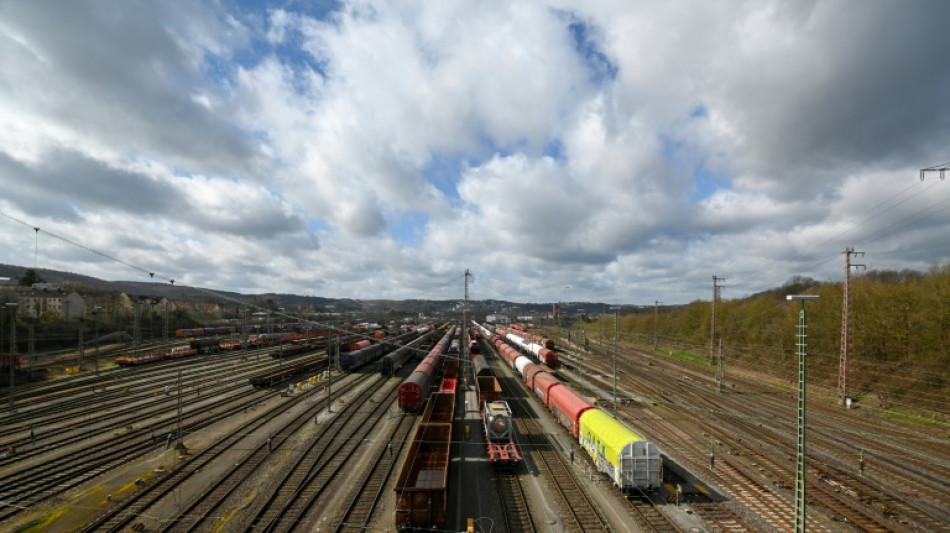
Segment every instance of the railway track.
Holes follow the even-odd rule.
[[[868,498],[851,490],[843,490],[844,484],[834,480],[849,480],[848,485],[852,485],[853,474],[835,466],[842,463],[837,454],[853,452],[853,447],[842,444],[832,433],[841,430],[825,427],[821,430],[811,429],[808,469],[808,497],[821,508],[828,509],[829,519],[848,523],[865,531],[888,532],[907,527],[888,517],[886,511],[914,519],[913,523],[925,531],[939,531],[947,522],[925,513],[904,500],[892,499],[891,505],[872,506],[867,504]],[[791,438],[774,429],[750,423],[747,418],[738,416],[720,416],[714,424],[702,419],[695,421],[694,425],[708,435],[715,435],[717,443],[735,455],[726,458],[735,469],[747,472],[754,470],[776,482],[781,487],[790,487],[796,473],[787,464],[774,458],[795,448]],[[704,406],[710,410],[728,408],[730,412],[740,412],[739,401],[732,397],[718,397],[715,402],[701,396],[688,399],[695,406]],[[754,455],[754,465],[742,464],[743,459],[751,452],[739,435],[761,447]],[[759,404],[760,409],[788,410],[788,406],[778,404],[775,398],[764,397]],[[894,485],[907,487],[904,476],[898,475],[899,469],[894,467]],[[763,446],[774,453],[762,453]],[[885,495],[881,490],[876,496],[884,499]],[[940,465],[932,464],[931,468],[940,469]]]
[[[751,529],[736,515],[721,504],[713,502],[696,502],[688,504],[701,516],[702,516],[710,528],[710,533],[754,533],[757,529]]]
[[[328,422],[291,464],[283,466],[284,475],[277,478],[276,487],[268,498],[262,498],[263,504],[255,507],[247,515],[253,518],[244,522],[247,528],[257,531],[291,531],[301,526],[308,510],[332,485],[347,461],[371,434],[377,423],[395,399],[397,384],[378,375],[374,375],[358,397],[347,403],[343,410]],[[385,393],[385,400],[374,402],[369,400],[382,389]],[[360,406],[371,406],[369,413],[359,412]]]
[[[531,533],[539,531],[538,525],[534,521],[521,480],[521,476],[509,471],[496,471],[493,475],[493,482],[499,495],[503,510],[505,522],[505,530],[509,533]]]
[[[177,390],[174,396],[160,395],[158,402],[152,394],[141,396],[138,401],[127,401],[122,403],[122,410],[107,417],[86,416],[55,429],[41,429],[40,438],[33,440],[26,438],[19,441],[16,454],[0,459],[0,467],[30,462],[35,463],[32,459],[58,453],[80,443],[91,443],[112,433],[128,433],[127,428],[132,427],[154,430],[163,425],[152,422],[174,409],[177,398]],[[216,387],[206,387],[203,397],[197,394],[188,394],[188,399],[183,401],[183,408],[190,409],[201,403],[206,403],[208,397],[217,395],[228,396],[245,388],[244,384],[235,384],[225,381]]]
[[[176,468],[144,489],[136,493],[82,529],[81,533],[90,533],[96,531],[122,531],[142,516],[146,515],[149,508],[154,506],[193,476],[212,465],[222,454],[238,445],[243,439],[260,431],[275,417],[299,404],[310,400],[314,392],[294,396],[260,413],[252,420],[229,432],[222,438],[212,443],[206,448],[194,454]],[[194,503],[188,506],[183,514],[201,517],[196,523],[203,523],[212,507],[202,506],[201,502],[213,500],[212,495],[220,483],[205,490],[203,495]],[[241,464],[257,464],[254,459],[269,452],[265,443],[251,449]],[[311,415],[307,414],[294,421],[298,428],[310,420]],[[283,444],[285,432],[281,431],[278,435],[277,449]]]
[[[824,507],[834,510],[841,515],[843,519],[864,531],[880,533],[897,532],[894,528],[900,526],[891,522],[883,515],[858,505],[859,502],[831,489],[830,486],[821,482],[821,477],[812,465],[808,465],[808,478],[810,482],[807,488],[807,494],[810,500]],[[760,469],[765,469],[779,479],[794,479],[795,473],[787,466],[774,461],[769,455],[761,454],[755,458],[756,464]],[[733,449],[740,444],[729,437],[720,437],[723,445]],[[760,433],[758,438],[779,447],[781,443],[776,441],[775,437]],[[739,470],[738,465],[734,465],[734,461],[731,457],[722,459],[727,467]],[[708,431],[713,428],[703,422],[698,422],[699,427]]]
[[[350,493],[347,499],[350,503],[335,519],[337,533],[351,532],[355,533],[367,531],[374,514],[384,496],[384,491],[389,480],[395,472],[395,461],[409,441],[410,433],[416,421],[415,417],[401,416],[399,422],[385,437],[389,444],[387,452],[379,454],[362,479],[357,488]]]
[[[719,395],[710,369],[685,367],[649,353],[621,349],[618,363],[621,390],[633,390],[651,409],[629,410],[626,418],[643,427],[667,452],[674,452],[677,442],[693,440],[701,443],[718,442],[717,467],[734,469],[741,482],[718,468],[714,474],[724,486],[738,489],[730,495],[755,514],[774,515],[769,521],[787,522],[780,504],[768,504],[772,494],[782,497],[789,509],[795,474],[787,459],[795,454],[793,393],[757,383],[738,382],[738,389],[731,388]],[[913,428],[907,428],[870,416],[871,412],[845,411],[839,407],[823,404],[819,398],[809,401],[808,497],[815,505],[809,507],[809,530],[836,529],[835,521],[870,531],[916,530],[921,531],[950,531],[950,496],[944,480],[950,475],[950,458],[936,440]],[[583,362],[606,376],[611,372],[612,352],[599,358],[596,354]],[[708,449],[697,449],[688,460],[694,472],[705,472]],[[858,448],[876,469],[864,476],[858,474]],[[674,424],[681,420],[690,422],[691,432],[678,435],[664,421]],[[644,413],[661,413],[644,424]],[[682,452],[675,452],[678,460],[687,460]],[[925,492],[927,498],[912,497]]]
[[[675,525],[671,520],[650,501],[637,499],[628,500],[630,508],[636,517],[639,524],[644,531],[655,533],[680,533],[680,528]]]
[[[529,439],[537,465],[553,482],[562,505],[562,509],[567,510],[562,516],[565,527],[572,531],[588,532],[601,531],[613,531],[609,523],[601,514],[590,497],[577,481],[572,471],[566,466],[560,453],[555,451],[544,434],[534,433]]]
[[[175,382],[177,368],[185,368],[184,381],[192,387],[197,380],[201,386],[206,383],[194,378],[204,376],[209,364],[217,366],[225,359],[217,358],[212,361],[199,359],[170,362],[162,367],[160,362],[153,368],[132,371],[124,369],[117,369],[96,377],[89,376],[83,379],[67,378],[48,388],[38,389],[17,398],[17,413],[0,416],[3,425],[0,429],[0,447],[19,447],[33,443],[28,436],[31,427],[43,434],[43,429],[70,421],[74,426],[78,419],[87,418],[97,409],[110,406],[120,406],[124,410],[136,402],[152,399],[163,386]],[[241,369],[216,369],[216,380],[253,371],[255,365],[244,362]],[[0,460],[0,466],[6,463]]]
[[[88,439],[73,447],[69,454],[61,453],[40,462],[34,461],[30,464],[19,463],[20,470],[10,470],[0,477],[0,500],[11,503],[0,508],[0,522],[6,522],[49,498],[62,494],[157,448],[161,444],[155,440],[155,434],[165,434],[174,422],[173,410],[169,403],[162,418],[154,418],[154,414],[140,415],[121,429],[113,430],[112,435],[103,435],[96,439]],[[236,415],[279,393],[276,392],[255,392],[249,395],[238,395],[242,391],[247,390],[250,386],[244,385],[231,388],[216,397],[207,395],[200,398],[189,398],[192,409],[184,421],[183,432],[190,433]]]
[[[530,456],[539,469],[552,482],[557,501],[561,510],[564,527],[571,531],[585,532],[590,531],[612,531],[610,524],[596,507],[590,496],[577,481],[572,468],[565,464],[562,454],[555,450],[548,436],[535,417],[533,410],[529,407],[522,387],[512,390],[515,386],[507,380],[499,380],[511,407],[518,430],[519,444],[523,456]],[[542,416],[548,416],[545,411]]]
[[[206,489],[197,494],[192,500],[177,516],[158,530],[163,532],[176,531],[196,531],[213,527],[208,521],[217,518],[240,486],[249,480],[250,476],[264,467],[265,463],[274,452],[285,453],[290,446],[289,441],[313,419],[312,409],[294,418],[278,430],[275,437],[260,443]],[[346,393],[355,386],[355,380],[351,379],[341,384],[341,393]],[[321,432],[318,439],[326,432]]]
[[[48,498],[62,494],[106,472],[116,468],[160,446],[149,433],[148,427],[139,427],[102,441],[73,456],[60,456],[51,461],[0,477],[0,501],[16,503],[0,508],[0,522],[5,521]],[[186,433],[193,432],[239,413],[271,396],[278,395],[276,391],[251,398],[238,398],[222,406],[216,407],[217,411],[212,413],[200,413],[186,420],[182,430]]]

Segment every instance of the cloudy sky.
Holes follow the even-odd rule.
[[[159,279],[223,290],[363,298],[461,298],[466,267],[474,273],[469,295],[526,302],[581,301],[682,303],[711,297],[712,275],[726,278],[723,298],[739,297],[780,285],[794,275],[840,281],[846,246],[865,252],[868,268],[921,270],[950,261],[950,181],[933,174],[920,181],[920,169],[950,161],[950,71],[947,60],[950,2],[871,0],[793,1],[353,1],[0,1],[0,263],[64,270],[114,280]]]

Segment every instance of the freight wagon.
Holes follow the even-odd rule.
[[[401,530],[417,528],[443,528],[446,524],[447,496],[447,484],[452,432],[452,424],[420,424],[410,446],[405,464],[396,482],[395,526]]]

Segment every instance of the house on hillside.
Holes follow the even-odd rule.
[[[68,322],[75,321],[84,316],[85,312],[85,302],[82,296],[75,291],[65,294],[58,292],[32,291],[19,295],[19,306],[16,314],[23,317],[38,317],[43,314],[50,314],[61,317]]]

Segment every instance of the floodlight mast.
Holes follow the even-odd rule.
[[[806,506],[805,489],[806,485],[805,472],[805,452],[806,404],[806,381],[807,321],[805,307],[805,302],[809,300],[818,300],[821,296],[802,294],[798,295],[787,295],[786,300],[791,301],[798,300],[802,302],[799,317],[798,349],[799,369],[797,437],[797,458],[795,498],[795,533],[805,533],[806,513]]]

